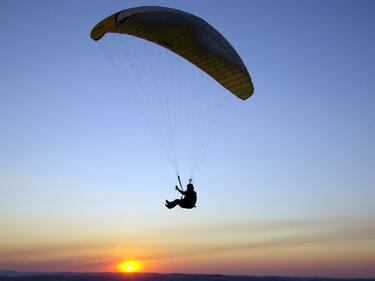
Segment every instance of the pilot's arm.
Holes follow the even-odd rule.
[[[177,187],[179,186],[175,186],[175,189],[181,193],[181,194],[185,194],[185,191],[182,190]]]

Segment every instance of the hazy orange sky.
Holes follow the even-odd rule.
[[[375,38],[373,34],[375,1],[197,1],[47,1],[1,0],[0,5],[0,29],[2,36],[0,53],[0,270],[43,271],[116,271],[116,265],[127,260],[140,261],[145,272],[222,273],[226,274],[375,277],[375,122]],[[130,102],[119,77],[98,43],[90,39],[90,30],[98,21],[115,12],[135,6],[156,5],[177,8],[202,17],[215,27],[233,44],[251,73],[255,87],[255,94],[228,116],[194,180],[198,196],[197,208],[192,210],[166,209],[163,201],[180,196],[175,192],[176,176],[138,111]],[[143,56],[141,49],[135,48],[136,55]],[[130,76],[137,81],[138,77],[130,70]],[[185,184],[188,176],[184,174],[182,179]]]
[[[217,272],[229,274],[261,274],[347,276],[374,276],[374,270],[372,266],[375,256],[373,249],[375,230],[372,219],[357,218],[345,219],[336,218],[326,219],[303,218],[296,220],[237,221],[225,222],[219,220],[204,224],[191,222],[200,218],[198,212],[192,214],[177,214],[178,218],[172,226],[167,222],[161,222],[158,226],[148,225],[143,221],[131,220],[127,225],[119,218],[112,217],[102,222],[99,230],[96,220],[85,221],[72,218],[14,218],[10,221],[2,220],[0,264],[5,268],[38,271],[115,271],[118,263],[125,260],[137,260],[143,262],[143,271],[152,272],[191,272],[204,273]],[[151,219],[157,220],[157,215],[151,215]]]

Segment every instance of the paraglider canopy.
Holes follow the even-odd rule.
[[[189,61],[208,74],[224,87],[240,99],[245,100],[253,94],[254,90],[250,75],[240,57],[230,43],[215,29],[204,20],[191,14],[175,9],[153,6],[145,6],[128,9],[118,12],[106,18],[98,23],[91,31],[91,38],[96,41],[101,39],[107,33],[118,33],[132,35],[152,42],[170,50]]]
[[[120,90],[133,99],[177,175],[188,175],[194,178],[205,156],[215,131],[224,122],[231,121],[228,117],[235,107],[251,96],[254,91],[252,80],[244,63],[234,48],[215,28],[199,17],[176,9],[153,6],[144,6],[119,11],[97,23],[91,31],[91,38],[103,47],[103,51],[121,77],[125,87]]]

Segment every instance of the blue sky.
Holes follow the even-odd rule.
[[[2,35],[0,49],[0,223],[8,227],[0,232],[0,247],[15,253],[30,244],[38,250],[41,246],[35,237],[48,237],[49,245],[59,244],[66,236],[68,241],[109,240],[113,237],[142,237],[143,241],[159,243],[164,229],[173,229],[173,233],[185,228],[181,226],[184,221],[188,232],[200,233],[201,225],[239,225],[247,228],[248,223],[288,222],[296,220],[320,222],[321,229],[358,229],[357,222],[363,222],[363,233],[374,231],[375,163],[375,94],[375,71],[374,2],[370,1],[78,1],[1,1],[0,6],[0,31]],[[180,210],[168,211],[163,206],[164,199],[174,197],[175,174],[137,109],[121,91],[122,84],[114,69],[96,43],[90,39],[89,32],[98,21],[119,10],[141,5],[157,5],[177,8],[202,17],[224,35],[234,46],[249,69],[255,86],[254,96],[240,106],[220,127],[220,137],[213,142],[196,179],[200,207],[190,212]],[[340,275],[375,276],[370,266],[375,257],[364,248],[360,256],[368,258],[351,271],[341,272],[346,262],[332,258],[332,269],[327,269],[317,263],[304,271],[298,269],[297,261],[290,261],[290,271],[275,267],[267,260],[257,268],[249,269],[252,260],[234,252],[228,266],[215,271],[215,258],[202,258],[201,267],[196,264],[170,265],[161,263],[151,268],[156,271],[214,272],[255,274],[313,274],[321,272],[334,276]],[[0,268],[31,269],[55,269],[40,262],[22,260],[16,254],[13,262],[0,257]],[[233,230],[233,235],[221,238],[221,245],[231,247],[241,230]],[[359,248],[354,242],[346,241],[348,254]],[[271,229],[265,235],[279,237],[285,235]],[[183,248],[185,241],[181,238],[172,241]],[[375,241],[366,238],[365,244],[373,248]],[[199,248],[200,243],[192,241],[188,246]],[[114,255],[121,256],[129,246],[124,241],[123,252]],[[207,230],[209,240],[217,231]],[[23,238],[27,224],[32,230]],[[44,232],[49,226],[53,235],[49,236]],[[233,266],[239,258],[243,263]],[[143,233],[149,228],[150,237]],[[67,264],[64,270],[72,269]],[[73,235],[67,229],[74,229]]]

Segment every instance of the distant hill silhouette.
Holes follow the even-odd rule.
[[[374,279],[356,278],[352,279],[344,278],[305,277],[293,277],[271,276],[240,276],[220,275],[186,274],[169,274],[147,273],[71,273],[67,272],[55,273],[31,272],[0,271],[0,281],[369,281]]]

